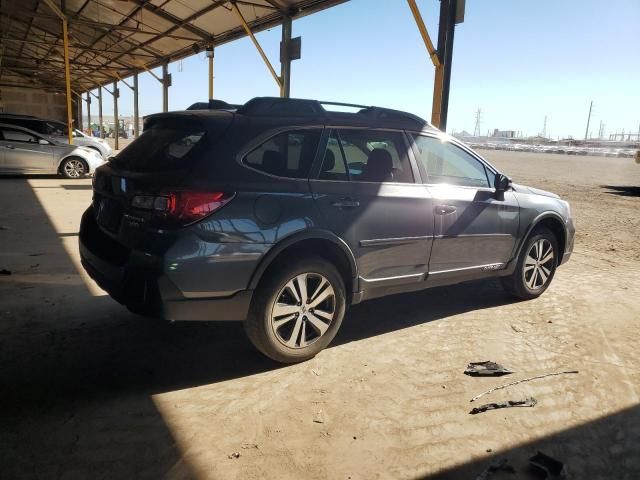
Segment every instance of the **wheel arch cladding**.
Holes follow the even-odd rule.
[[[315,232],[311,234],[295,235],[291,238],[285,239],[271,249],[256,269],[251,279],[249,289],[256,289],[261,281],[271,270],[276,268],[284,262],[307,256],[314,256],[323,258],[334,264],[340,273],[345,283],[346,292],[349,297],[356,285],[357,269],[353,255],[347,246],[338,238],[329,233],[321,232]]]
[[[564,256],[566,245],[566,239],[567,235],[564,224],[560,218],[552,214],[547,214],[538,219],[534,224],[527,238],[532,234],[544,228],[550,230],[556,238],[559,250],[558,260],[557,264],[560,265]]]

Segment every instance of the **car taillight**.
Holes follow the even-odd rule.
[[[220,192],[176,191],[155,195],[137,195],[132,198],[131,205],[134,208],[153,211],[157,213],[160,219],[164,219],[169,223],[185,226],[191,224],[203,219],[208,216],[217,211],[234,198],[234,193]]]

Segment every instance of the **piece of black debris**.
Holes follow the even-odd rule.
[[[506,408],[517,407],[533,407],[537,404],[537,400],[533,397],[528,397],[523,400],[511,400],[503,402],[497,403],[491,403],[482,405],[482,406],[473,408],[469,413],[473,415],[491,410]]]
[[[563,463],[539,451],[529,459],[530,468],[534,471],[544,474],[546,479],[551,480],[564,480],[568,478],[568,473]]]
[[[241,456],[240,452],[235,452],[229,455],[228,456],[229,459],[236,459],[240,457]]]
[[[0,269],[0,275],[11,275],[12,273],[11,271],[6,269],[2,269],[1,271]]]
[[[466,375],[473,376],[500,376],[509,374],[514,373],[503,366],[497,363],[490,361],[485,361],[481,362],[471,362],[467,367],[464,372]]]
[[[506,458],[496,459],[492,460],[488,466],[477,476],[475,480],[486,480],[490,479],[493,474],[499,471],[503,471],[511,473],[515,473],[515,469],[509,464]]]

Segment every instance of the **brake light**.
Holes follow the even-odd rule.
[[[158,195],[138,195],[133,197],[131,203],[132,207],[145,210],[151,210],[158,213],[160,217],[172,223],[176,223],[183,226],[194,223],[203,219],[217,211],[234,198],[234,193],[215,192],[174,191],[176,192],[169,192]]]

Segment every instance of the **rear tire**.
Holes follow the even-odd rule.
[[[549,287],[557,269],[559,249],[556,237],[551,231],[544,227],[533,232],[526,241],[522,249],[514,272],[509,276],[500,279],[505,290],[516,297],[525,300],[537,298]]]
[[[313,257],[300,260],[289,265],[283,265],[268,273],[256,290],[248,317],[244,323],[245,332],[255,347],[266,356],[277,362],[284,363],[295,363],[304,361],[314,357],[332,341],[340,327],[345,314],[346,300],[344,281],[334,265],[319,257]]]
[[[71,157],[64,159],[60,166],[60,174],[64,177],[68,179],[78,179],[83,177],[89,173],[89,168],[86,162],[82,159],[78,157]]]

